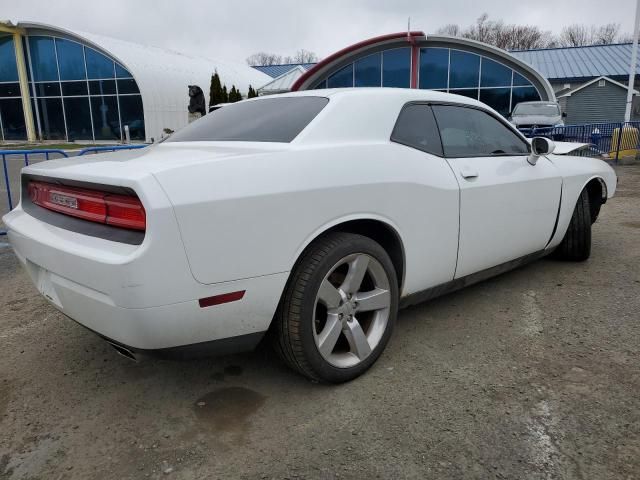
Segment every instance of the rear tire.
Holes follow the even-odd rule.
[[[398,286],[396,273],[389,255],[379,244],[367,237],[348,233],[337,232],[328,234],[314,241],[304,252],[294,268],[276,313],[272,333],[273,346],[283,360],[293,369],[314,380],[333,383],[349,381],[364,373],[380,356],[392,333],[398,309]]]
[[[589,258],[591,250],[591,228],[592,222],[589,196],[586,188],[581,193],[576,204],[572,217],[565,236],[555,252],[556,257],[564,260],[573,261],[584,261]]]

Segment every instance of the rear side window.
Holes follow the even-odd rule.
[[[322,97],[301,96],[266,99],[237,103],[222,107],[209,114],[172,135],[166,142],[215,141],[283,142],[287,143],[292,141],[328,103],[328,98]]]
[[[523,155],[528,154],[528,144],[512,130],[493,116],[481,110],[462,106],[442,105],[434,105],[433,109],[439,127],[444,153],[446,157],[466,157],[512,155]]]
[[[442,147],[436,122],[430,106],[423,104],[412,104],[404,107],[399,115],[390,140],[439,156],[443,155]]]

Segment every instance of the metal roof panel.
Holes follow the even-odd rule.
[[[513,51],[511,52],[515,57],[527,62],[547,78],[551,80],[560,80],[570,78],[590,78],[602,76],[615,77],[628,75],[631,55],[631,43],[624,44],[596,45],[580,47],[570,47]],[[635,74],[640,74],[640,63]]]

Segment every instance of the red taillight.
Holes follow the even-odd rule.
[[[144,208],[138,198],[134,196],[120,195],[95,190],[57,185],[43,182],[31,181],[27,188],[29,197],[33,203],[47,209],[89,221],[106,224],[118,227],[143,231],[146,229],[146,216]]]
[[[115,195],[107,194],[104,199],[107,210],[106,223],[118,227],[139,230],[145,230],[146,224],[146,218],[145,211],[140,201],[137,197],[131,197],[120,195]]]

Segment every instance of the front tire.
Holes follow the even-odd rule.
[[[388,254],[379,244],[367,237],[348,233],[337,232],[328,234],[315,241],[307,248],[294,268],[274,320],[274,346],[285,362],[293,369],[314,380],[335,383],[349,381],[364,373],[380,356],[392,333],[398,309],[398,284],[395,270]]]
[[[571,220],[564,238],[558,247],[555,253],[558,258],[571,261],[584,261],[589,258],[591,250],[591,231],[592,221],[591,216],[590,201],[587,189],[584,189],[581,193],[576,204]]]

